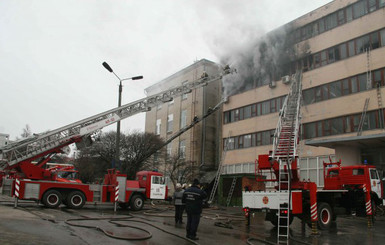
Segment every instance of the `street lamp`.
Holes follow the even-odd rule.
[[[122,106],[121,105],[121,101],[122,87],[122,81],[129,80],[138,80],[143,79],[143,76],[138,76],[127,78],[122,79],[114,73],[111,67],[105,62],[102,63],[102,64],[107,70],[115,75],[119,80],[119,88],[118,107]],[[119,144],[120,146],[120,119],[117,123],[117,127],[116,144],[116,152],[115,159],[116,163],[120,160],[119,157],[120,149]]]

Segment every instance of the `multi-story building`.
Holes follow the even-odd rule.
[[[166,140],[193,121],[195,116],[200,117],[207,113],[208,109],[213,107],[220,101],[222,96],[221,87],[221,80],[211,82],[206,86],[192,90],[190,94],[185,94],[168,102],[162,104],[146,113],[146,118],[145,131],[153,133]],[[167,145],[166,150],[167,157],[172,158],[176,156],[188,164],[191,171],[194,171],[193,176],[202,178],[203,174],[215,169],[217,165],[220,148],[221,136],[221,118],[222,110],[214,113],[177,138]],[[145,93],[149,96],[165,91],[173,87],[183,85],[184,83],[191,82],[200,78],[205,73],[210,76],[219,74],[220,70],[218,65],[206,59],[202,59],[174,74],[145,89]],[[155,154],[154,161],[162,164],[161,160],[165,157]],[[159,166],[159,170],[168,174],[165,165]],[[184,178],[179,181],[187,181]]]
[[[259,154],[267,154],[272,148],[272,138],[278,119],[278,113],[290,86],[290,75],[298,70],[302,70],[302,86],[303,94],[301,139],[300,144],[300,178],[315,181],[319,186],[323,186],[323,161],[329,161],[329,156],[337,160],[341,159],[344,166],[367,162],[376,165],[380,172],[385,171],[385,140],[383,104],[385,97],[385,0],[335,0],[281,27],[279,31],[285,30],[285,39],[290,40],[294,55],[286,65],[286,69],[281,69],[281,74],[270,74],[270,80],[254,81],[252,88],[234,95],[229,98],[229,102],[224,107],[223,141],[228,141],[228,150],[224,161],[226,174],[235,176],[255,172],[255,160]],[[226,196],[229,186],[221,188],[223,196]],[[275,31],[267,35],[273,35]]]

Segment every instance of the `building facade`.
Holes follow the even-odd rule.
[[[159,106],[146,113],[146,120],[145,131],[158,135],[165,140],[171,137],[184,127],[191,124],[195,117],[201,118],[207,112],[209,108],[213,108],[222,99],[221,80],[217,80],[209,83],[208,85],[194,90]],[[217,166],[221,140],[221,120],[222,110],[214,113],[177,138],[167,145],[166,154],[166,161],[172,157],[176,157],[184,161],[189,165],[194,177],[202,177],[207,171],[214,170]],[[220,70],[218,65],[206,59],[202,59],[176,73],[145,89],[147,96],[153,95],[174,87],[199,79],[205,71],[209,76],[219,74]],[[161,163],[165,156],[160,156],[156,153],[153,161]],[[160,165],[159,170],[167,174],[167,167]],[[180,181],[188,181],[181,176]]]
[[[223,117],[222,142],[228,142],[228,149],[224,160],[225,168],[224,173],[229,175],[253,173],[255,169],[255,160],[259,154],[268,154],[272,147],[272,139],[278,119],[278,114],[284,99],[290,89],[290,76],[298,70],[302,70],[302,120],[300,148],[300,175],[302,179],[309,179],[323,187],[323,161],[329,161],[329,157],[336,160],[341,159],[343,165],[353,165],[365,162],[376,165],[380,172],[385,171],[385,138],[383,105],[385,97],[385,0],[335,0],[295,20],[279,29],[286,29],[286,36],[291,42],[294,53],[284,72],[278,75],[271,75],[271,80],[267,82],[255,81],[253,88],[230,97],[228,102],[224,107]]]

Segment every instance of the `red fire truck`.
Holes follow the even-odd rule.
[[[339,214],[373,215],[376,205],[382,204],[384,196],[383,191],[383,186],[375,166],[369,165],[341,166],[341,161],[324,163],[324,189],[318,189],[316,184],[310,181],[300,180],[298,164],[298,153],[300,124],[301,86],[301,72],[293,75],[290,91],[283,104],[276,129],[273,138],[273,150],[268,154],[259,155],[257,163],[257,181],[264,182],[269,188],[257,191],[248,190],[243,192],[243,206],[246,216],[250,219],[250,212],[266,212],[266,220],[278,227],[277,240],[287,240],[289,236],[289,226],[295,216],[312,226],[313,232],[317,232],[317,224],[320,229],[328,229]]]

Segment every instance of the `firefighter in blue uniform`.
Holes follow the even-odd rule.
[[[200,189],[200,184],[198,179],[194,179],[192,186],[185,190],[183,194],[183,201],[186,205],[187,221],[186,230],[187,234],[186,237],[193,240],[197,240],[199,239],[196,234],[200,220],[200,216],[202,212],[202,205],[203,201],[207,196],[206,192]]]

